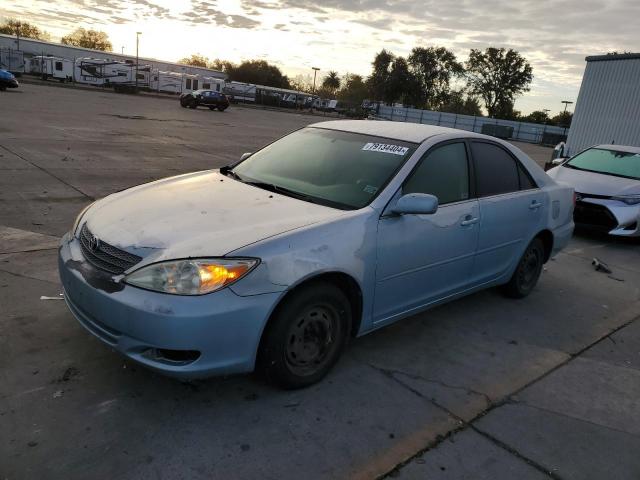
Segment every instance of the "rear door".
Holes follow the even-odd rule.
[[[385,214],[380,218],[378,230],[376,282],[374,308],[374,322],[386,322],[401,314],[414,310],[469,287],[478,238],[479,202],[474,198],[471,181],[472,175],[465,142],[461,140],[437,145],[427,152],[407,179],[398,195],[410,193],[428,193],[438,197],[439,207],[436,213],[429,215],[406,214],[402,215]]]
[[[501,145],[488,141],[470,141],[476,180],[476,192],[479,199],[480,217],[480,228],[478,246],[474,268],[475,283],[483,283],[498,278],[510,269],[519,259],[528,243],[540,229],[543,221],[543,213],[546,209],[546,197],[517,159]]]

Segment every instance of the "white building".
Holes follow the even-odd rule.
[[[586,148],[598,144],[611,144],[640,146],[640,53],[629,53],[594,56],[586,57],[587,63],[567,140],[567,148],[569,155],[573,155]]]

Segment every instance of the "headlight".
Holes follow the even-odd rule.
[[[210,293],[230,285],[237,281],[251,271],[258,263],[258,259],[188,259],[165,262],[149,265],[138,270],[125,277],[124,281],[131,285],[150,290],[177,295],[200,295]]]
[[[74,222],[71,232],[73,236],[76,236],[76,232],[79,225],[81,221],[85,214],[89,209],[95,202],[93,202],[87,206],[79,213]]]
[[[612,197],[613,201],[614,200],[620,201],[628,205],[635,205],[640,204],[640,194],[635,194],[631,195],[624,195]]]

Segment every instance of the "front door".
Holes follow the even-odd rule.
[[[374,308],[374,323],[388,322],[401,315],[468,288],[478,239],[479,217],[479,206],[471,191],[469,162],[465,143],[461,141],[438,145],[425,154],[403,185],[401,194],[414,193],[429,193],[439,198],[439,207],[436,213],[429,215],[383,215],[379,221],[377,251],[377,263]]]

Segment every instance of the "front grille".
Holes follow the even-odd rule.
[[[574,219],[575,223],[580,225],[605,231],[609,231],[617,227],[618,223],[616,219],[610,211],[605,206],[587,202],[577,201],[574,210]]]
[[[142,260],[142,258],[117,248],[102,241],[96,241],[96,237],[92,234],[85,223],[81,229],[80,236],[81,249],[84,256],[91,264],[100,269],[115,274],[121,274],[128,269],[132,267]]]

